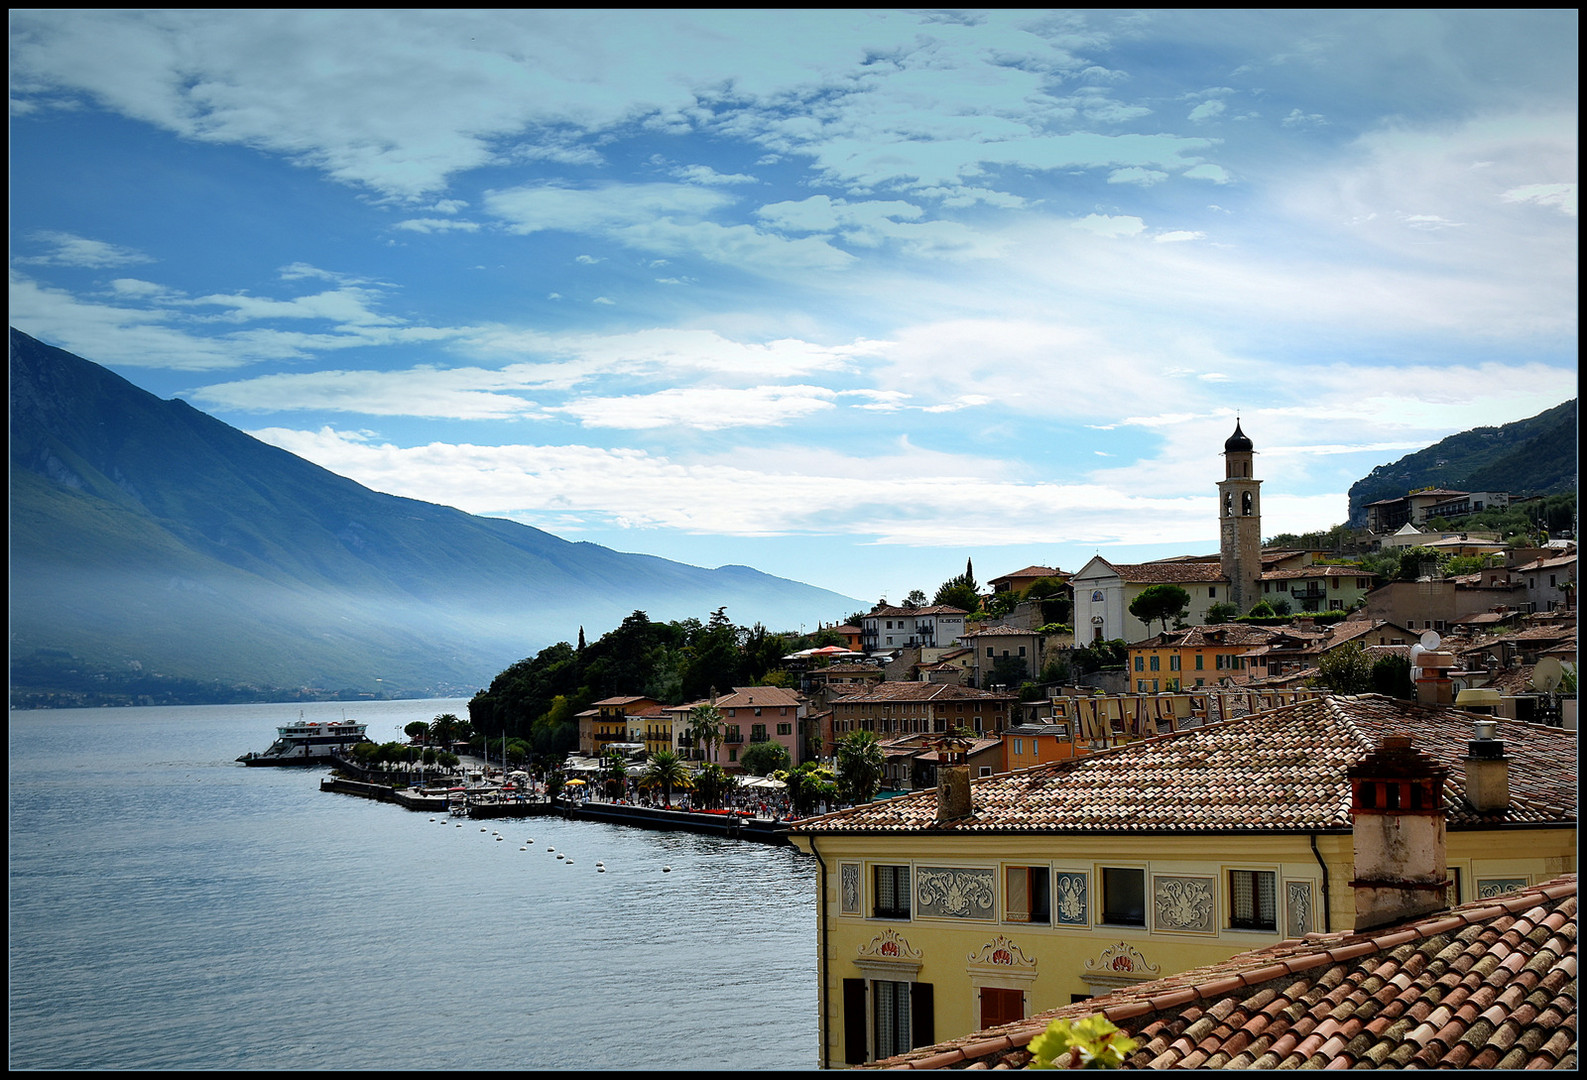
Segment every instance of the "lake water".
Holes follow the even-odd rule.
[[[396,740],[407,723],[467,709],[462,699],[400,702],[55,710],[10,712],[10,1067],[17,1069],[814,1069],[817,1061],[815,862],[786,847],[553,818],[468,822],[317,790],[325,769],[244,768],[234,758],[269,746],[277,724],[298,718],[361,720],[375,741]]]

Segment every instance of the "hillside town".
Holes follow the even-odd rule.
[[[578,713],[578,747],[569,767],[587,773],[612,752],[636,762],[666,750],[693,764],[718,763],[728,774],[745,775],[741,753],[763,742],[782,747],[791,766],[832,760],[840,738],[857,730],[874,733],[886,759],[883,789],[897,793],[934,786],[934,737],[960,727],[976,737],[969,753],[977,777],[1062,759],[1151,733],[1163,717],[1185,722],[1225,719],[1328,690],[1396,689],[1410,697],[1419,652],[1449,654],[1446,672],[1453,699],[1506,717],[1575,728],[1575,694],[1561,698],[1533,682],[1538,665],[1573,673],[1576,657],[1576,546],[1573,538],[1512,547],[1490,533],[1434,529],[1431,522],[1510,503],[1506,493],[1417,492],[1372,508],[1372,520],[1394,528],[1367,541],[1378,550],[1412,549],[1421,556],[1453,555],[1476,569],[1446,577],[1434,570],[1388,581],[1336,552],[1263,546],[1254,446],[1238,425],[1224,446],[1225,475],[1217,482],[1221,551],[1131,565],[1098,555],[1075,571],[1032,565],[995,576],[973,611],[915,596],[901,605],[882,602],[852,622],[822,628],[843,641],[782,657],[790,685],[724,687],[707,697],[672,706],[639,694],[615,694]],[[694,728],[700,707],[714,706],[723,730],[711,746]],[[1336,669],[1351,659],[1359,685],[1339,683]],[[974,581],[972,566],[957,582]]]
[[[1389,580],[1341,551],[1263,544],[1254,445],[1237,424],[1216,483],[1220,551],[1133,565],[1099,555],[1075,571],[1037,565],[1005,572],[977,591],[971,566],[931,603],[920,593],[823,629],[829,642],[782,656],[783,685],[728,686],[678,705],[637,694],[610,695],[577,714],[579,748],[565,759],[566,775],[598,781],[621,759],[633,779],[623,794],[641,798],[647,763],[675,756],[687,769],[753,784],[759,807],[792,816],[788,840],[820,861],[818,953],[822,1067],[1022,1067],[1031,1064],[1048,1026],[1099,1015],[1133,1035],[1124,1066],[1351,1067],[1471,1064],[1530,1067],[1574,1065],[1574,1030],[1562,1040],[1560,993],[1542,1011],[1446,1022],[1434,1041],[1421,1022],[1458,971],[1443,960],[1451,934],[1482,929],[1462,990],[1475,1002],[1554,986],[1574,957],[1576,814],[1576,550],[1573,536],[1510,545],[1479,529],[1446,528],[1451,517],[1510,502],[1506,492],[1422,491],[1372,506],[1367,549],[1401,553],[1401,572]],[[776,789],[815,769],[832,776],[855,739],[874,754],[875,782],[802,808]],[[1344,1023],[1293,1014],[1237,1041],[1204,1018],[1298,999],[1323,1001]],[[1535,934],[1522,974],[1496,967],[1491,936],[1530,919],[1556,929],[1568,915],[1571,947]],[[1395,1003],[1332,990],[1413,946],[1419,951]]]

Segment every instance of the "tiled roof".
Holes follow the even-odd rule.
[[[1370,572],[1357,567],[1316,564],[1301,568],[1263,570],[1261,580],[1271,580],[1328,577],[1364,577],[1371,578],[1377,576]]]
[[[757,706],[795,706],[801,703],[797,692],[790,689],[772,686],[757,686],[755,687],[735,687],[733,693],[718,698],[715,704],[719,708],[743,708]]]
[[[1003,702],[1016,700],[1016,695],[994,693],[970,687],[947,683],[933,683],[899,680],[879,683],[839,699],[846,704],[858,702],[900,702],[985,700]]]
[[[1174,631],[1130,644],[1134,648],[1200,648],[1225,647],[1264,644],[1273,639],[1280,632],[1275,628],[1243,623],[1229,623],[1197,626]]]
[[[934,605],[915,608],[888,606],[878,608],[865,614],[864,618],[887,617],[905,617],[927,615],[963,616],[969,614],[963,609],[947,605]]]
[[[1571,826],[1576,822],[1576,733],[1516,721],[1501,721],[1498,733],[1508,758],[1511,801],[1508,810],[1479,814],[1464,799],[1464,765],[1476,715],[1447,706],[1418,705],[1379,695],[1343,696],[1323,695],[1253,715],[1094,752],[1083,757],[971,780],[972,815],[939,825],[934,790],[808,819],[795,828],[799,833],[1038,833],[1049,834],[1349,831],[1350,788],[1345,771],[1390,734],[1403,733],[1450,771],[1443,793],[1450,829],[1503,826]]]
[[[1363,1068],[1575,1069],[1577,1065],[1577,878],[1573,875],[1372,932],[1311,935],[973,1034],[865,1066],[872,1069],[1025,1068],[1030,1060],[1028,1045],[1055,1017],[1080,1018],[1100,1012],[1138,1044],[1121,1067],[1222,1069]]]
[[[1224,582],[1227,578],[1218,562],[1156,562],[1143,564],[1111,564],[1125,582],[1132,583]]]
[[[999,624],[968,632],[962,635],[962,639],[996,636],[1008,636],[1037,637],[1042,636],[1035,630],[1010,626],[1005,624]]]

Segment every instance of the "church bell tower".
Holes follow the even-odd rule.
[[[1220,562],[1223,573],[1230,583],[1230,601],[1244,614],[1261,599],[1260,588],[1261,563],[1260,482],[1253,477],[1254,444],[1243,432],[1237,419],[1236,430],[1224,444],[1225,477],[1218,485],[1220,533]]]

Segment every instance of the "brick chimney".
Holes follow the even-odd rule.
[[[1423,915],[1446,907],[1447,870],[1446,821],[1441,789],[1448,772],[1431,757],[1412,748],[1409,735],[1387,735],[1378,748],[1346,772],[1351,783],[1354,860],[1355,929],[1359,931]]]
[[[1509,759],[1504,756],[1504,744],[1494,736],[1498,725],[1494,719],[1475,720],[1475,737],[1468,745],[1468,755],[1463,761],[1466,780],[1465,791],[1468,802],[1480,813],[1508,810],[1510,802],[1508,777]]]
[[[968,758],[969,740],[950,736],[935,741],[938,752],[937,779],[937,805],[936,822],[943,823],[969,817],[972,812]]]
[[[1420,670],[1420,675],[1415,679],[1417,704],[1432,705],[1453,705],[1453,684],[1449,673],[1456,663],[1453,653],[1427,649],[1412,660]]]

